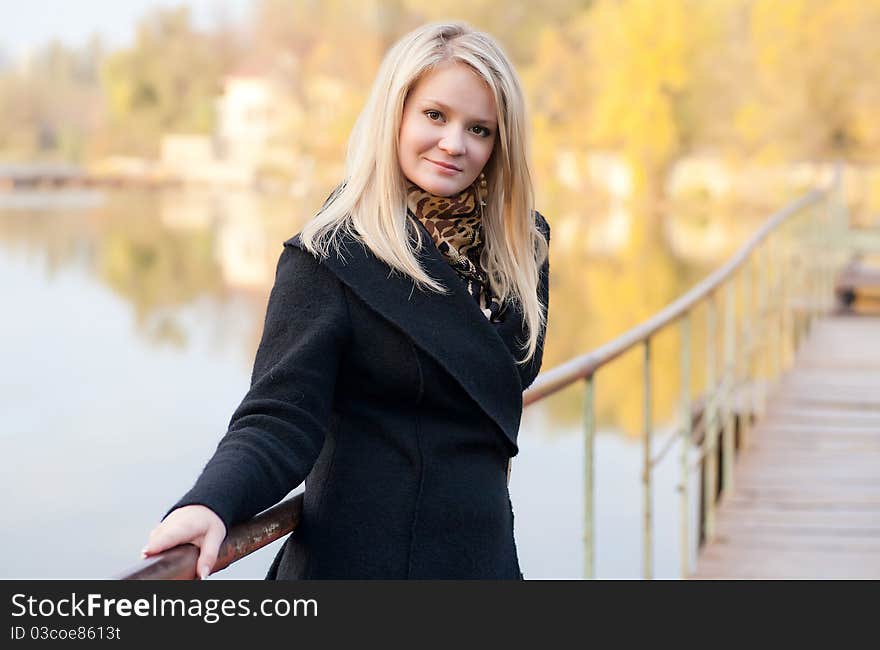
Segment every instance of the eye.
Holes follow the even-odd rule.
[[[481,126],[475,126],[473,131],[482,137],[487,137],[491,136],[491,132],[488,128]]]
[[[436,110],[428,110],[424,112],[427,117],[433,121],[439,120],[442,116],[440,112]]]

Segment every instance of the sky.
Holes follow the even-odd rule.
[[[118,0],[0,0],[0,50],[8,57],[17,59],[54,38],[58,38],[70,46],[80,46],[87,42],[91,34],[99,32],[107,46],[125,46],[133,41],[136,22],[151,9],[185,4],[191,7],[195,23],[200,26],[211,26],[218,12],[225,12],[230,19],[237,20],[245,16],[252,0]]]

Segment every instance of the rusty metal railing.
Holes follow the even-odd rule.
[[[221,545],[212,573],[222,570],[234,562],[282,537],[295,529],[299,523],[302,511],[303,494],[298,494],[259,514],[249,521],[232,527]],[[115,579],[130,580],[189,580],[196,579],[196,564],[198,557],[198,548],[191,544],[185,544],[148,558],[120,573]]]
[[[814,190],[773,214],[723,266],[651,318],[598,348],[541,374],[524,396],[524,404],[533,403],[577,382],[584,381],[584,494],[584,578],[594,577],[594,441],[596,422],[594,405],[597,373],[630,350],[641,347],[643,361],[642,574],[645,579],[653,576],[652,471],[676,442],[680,442],[680,563],[682,578],[690,574],[689,478],[694,466],[703,466],[701,522],[705,540],[713,539],[716,504],[734,488],[735,435],[739,434],[741,448],[745,448],[752,420],[764,412],[769,387],[779,378],[816,316],[832,307],[834,276],[844,256],[833,244],[837,233],[846,227],[844,205],[840,197],[841,181],[839,168],[828,188]],[[679,413],[674,430],[659,453],[652,455],[652,341],[660,332],[674,325],[679,326],[681,391]],[[694,400],[692,382],[692,324],[696,308],[706,306],[705,384]],[[697,430],[702,432],[696,461],[690,457]],[[719,298],[723,299],[723,329],[718,325]],[[719,373],[719,346],[724,357]],[[722,460],[720,486],[718,459]]]
[[[523,396],[525,407],[577,382],[584,382],[584,578],[594,577],[594,476],[593,459],[596,416],[594,405],[598,372],[629,351],[642,348],[643,538],[642,572],[645,579],[653,576],[652,471],[676,441],[680,441],[681,576],[690,575],[689,479],[696,466],[703,466],[701,525],[705,540],[714,537],[714,516],[718,501],[733,489],[735,435],[744,447],[752,421],[764,411],[769,388],[778,378],[817,316],[832,307],[835,274],[843,264],[843,254],[832,244],[846,228],[839,169],[829,187],[814,190],[773,214],[725,264],[657,314],[605,344],[539,375]],[[676,324],[679,328],[681,389],[679,415],[675,430],[659,453],[652,456],[652,342],[659,333]],[[243,524],[233,526],[222,545],[214,572],[295,530],[301,516],[303,495],[297,495]],[[118,579],[194,579],[198,550],[189,543],[151,557],[118,575]],[[705,385],[693,395],[692,379],[693,357],[691,328],[696,308],[706,306]],[[719,298],[723,298],[723,328],[718,325]],[[718,368],[719,331],[721,335],[722,367]],[[695,445],[698,459],[689,458]],[[737,319],[737,288],[740,308]]]

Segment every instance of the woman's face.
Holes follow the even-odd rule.
[[[404,106],[399,136],[399,157],[401,169],[406,178],[428,192],[440,196],[449,196],[459,192],[475,181],[491,156],[496,138],[496,106],[492,92],[481,78],[467,65],[454,62],[444,64],[423,76],[410,91]]]

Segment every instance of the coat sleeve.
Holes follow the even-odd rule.
[[[200,504],[209,507],[222,519],[228,530],[234,524],[248,519],[277,502],[304,480],[320,453],[330,416],[339,365],[351,332],[346,297],[337,277],[309,253],[293,245],[286,245],[279,259],[274,285],[269,298],[262,337],[255,358],[250,388],[233,415],[226,433],[192,489],[165,514],[185,505]]]

